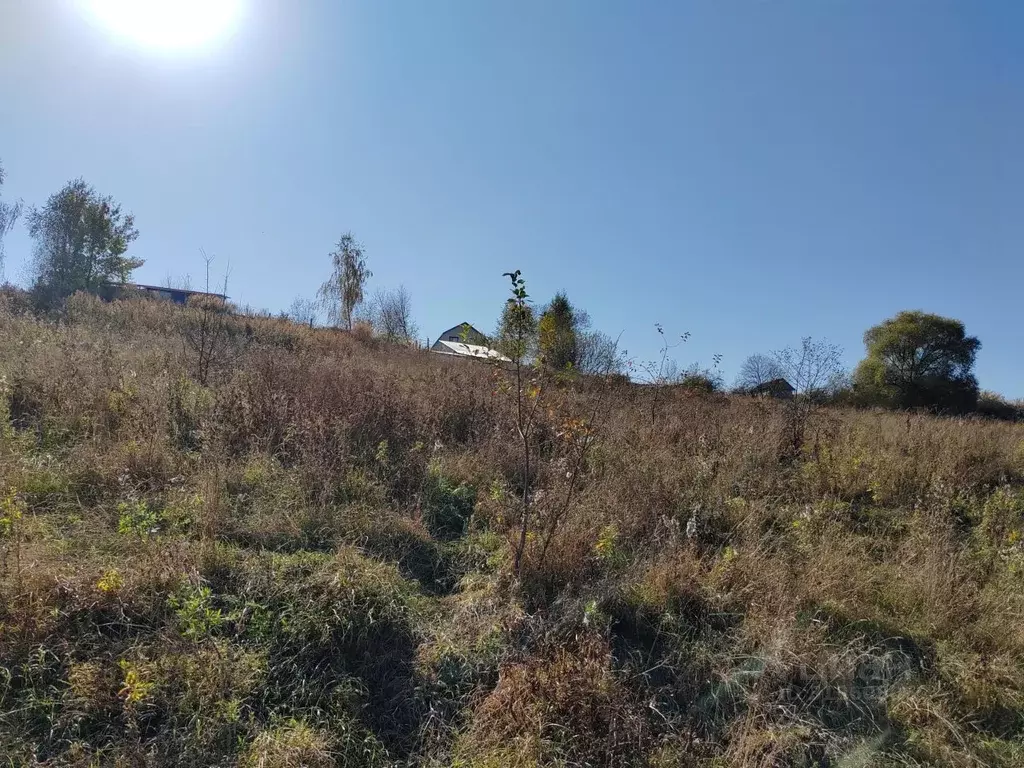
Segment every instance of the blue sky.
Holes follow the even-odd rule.
[[[728,380],[746,355],[798,343],[807,334],[841,343],[851,366],[861,357],[863,330],[902,309],[922,309],[960,318],[983,343],[976,370],[982,387],[1024,397],[1024,334],[1021,324],[1024,227],[1024,3],[905,0],[511,1],[249,0],[233,35],[200,52],[170,54],[134,46],[87,21],[78,0],[0,0],[0,156],[9,173],[3,196],[37,203],[79,175],[135,213],[141,234],[134,253],[147,260],[136,279],[160,283],[168,274],[201,273],[200,247],[231,267],[230,294],[241,302],[277,311],[300,295],[311,297],[328,272],[328,254],[341,232],[351,230],[364,243],[375,286],[409,288],[423,337],[465,320],[490,331],[506,294],[502,272],[521,268],[538,302],[561,289],[641,361],[657,355],[656,322],[692,338],[675,352],[681,366],[721,355]],[[7,275],[17,279],[31,248],[23,229],[7,237]]]

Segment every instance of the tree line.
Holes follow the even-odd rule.
[[[850,374],[843,365],[843,348],[826,340],[807,337],[797,346],[748,357],[741,366],[734,393],[753,393],[770,388],[771,383],[785,381],[797,397],[811,401],[950,414],[982,413],[1012,419],[1024,415],[1019,404],[1010,403],[994,393],[980,391],[973,369],[981,341],[967,334],[963,321],[917,310],[902,311],[864,332],[865,357]],[[622,373],[626,368],[635,377],[656,385],[673,385],[708,393],[726,389],[718,368],[722,357],[715,355],[711,368],[694,364],[681,372],[666,353],[690,337],[685,333],[675,345],[664,342],[662,360],[636,368],[627,364],[615,341],[603,333],[591,330],[588,313],[573,305],[563,290],[537,312],[528,300],[506,302],[494,337],[497,349],[513,360],[527,358],[548,369]],[[655,327],[664,339],[662,326]]]
[[[925,409],[935,413],[964,414],[979,410],[1004,417],[1017,407],[994,394],[980,391],[973,369],[981,343],[977,337],[968,335],[962,321],[916,310],[902,311],[867,330],[864,335],[865,357],[849,375],[841,364],[842,349],[827,342],[806,338],[798,348],[790,348],[767,355],[759,354],[748,357],[741,367],[736,387],[739,392],[759,392],[773,382],[784,378],[801,395],[809,398],[863,406],[877,406],[905,410]]]
[[[806,338],[797,346],[748,357],[743,363],[733,390],[738,393],[759,391],[775,380],[786,380],[799,397],[850,404],[960,414],[976,411],[1003,417],[1019,417],[1021,408],[979,388],[973,367],[982,343],[959,320],[915,310],[903,311],[865,331],[865,357],[850,374],[842,367],[842,349],[826,341]],[[29,267],[30,291],[37,309],[52,310],[76,291],[100,292],[106,284],[127,282],[144,261],[128,252],[139,233],[133,216],[111,197],[101,194],[81,178],[72,180],[40,206],[25,207],[21,201],[5,201],[2,196],[5,173],[0,162],[0,270],[3,266],[3,238],[23,215],[34,245]],[[680,372],[667,353],[689,337],[685,333],[675,345],[664,343],[661,360],[641,366],[630,365],[615,339],[593,327],[588,312],[572,303],[566,291],[560,291],[538,308],[530,299],[505,304],[488,343],[511,359],[527,359],[552,371],[607,372],[710,392],[724,390],[718,355],[709,369],[695,365]],[[350,330],[362,323],[390,342],[411,343],[417,339],[411,296],[404,286],[364,295],[371,273],[362,244],[350,233],[344,233],[329,256],[329,274],[313,300],[297,298],[286,315],[296,321],[314,325],[322,315],[328,324]]]

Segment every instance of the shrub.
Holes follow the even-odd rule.
[[[703,369],[698,366],[692,366],[679,377],[677,385],[681,390],[705,394],[724,391],[724,383],[720,374],[716,371],[708,369]]]
[[[994,392],[983,391],[978,395],[977,412],[983,417],[1008,421],[1018,421],[1024,418],[1024,411],[1019,403],[1011,402]]]
[[[632,707],[630,693],[618,680],[612,668],[609,648],[597,638],[583,637],[575,647],[552,649],[547,653],[520,663],[510,664],[503,669],[498,685],[479,706],[471,727],[457,749],[466,765],[498,765],[587,764],[612,765],[628,763],[632,755],[641,754],[649,747],[650,733],[645,713]]]
[[[476,494],[474,489],[464,484],[455,485],[435,470],[429,475],[423,497],[423,520],[426,527],[434,537],[443,540],[450,540],[460,537],[466,533],[467,527],[474,508]]]

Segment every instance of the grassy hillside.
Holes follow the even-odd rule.
[[[37,322],[9,302],[0,314],[0,753],[11,766],[551,766],[1018,766],[1024,757],[1024,428],[1013,424],[833,410],[805,414],[774,402],[658,390],[602,381],[538,382],[530,475],[525,477],[508,374],[485,366],[264,318],[229,317],[139,300],[108,304],[76,295],[60,323]],[[512,572],[524,485],[533,505],[520,572]]]

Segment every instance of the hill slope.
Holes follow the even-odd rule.
[[[137,301],[105,304],[77,295],[58,325],[0,310],[0,751],[12,765],[293,766],[459,765],[740,766],[1021,765],[1024,755],[1024,432],[1020,426],[892,414],[801,410],[755,400],[670,393],[597,380],[529,384],[528,405],[536,407],[528,476],[516,427],[515,387],[507,371],[278,321]],[[514,572],[525,486],[530,507],[520,572]]]

